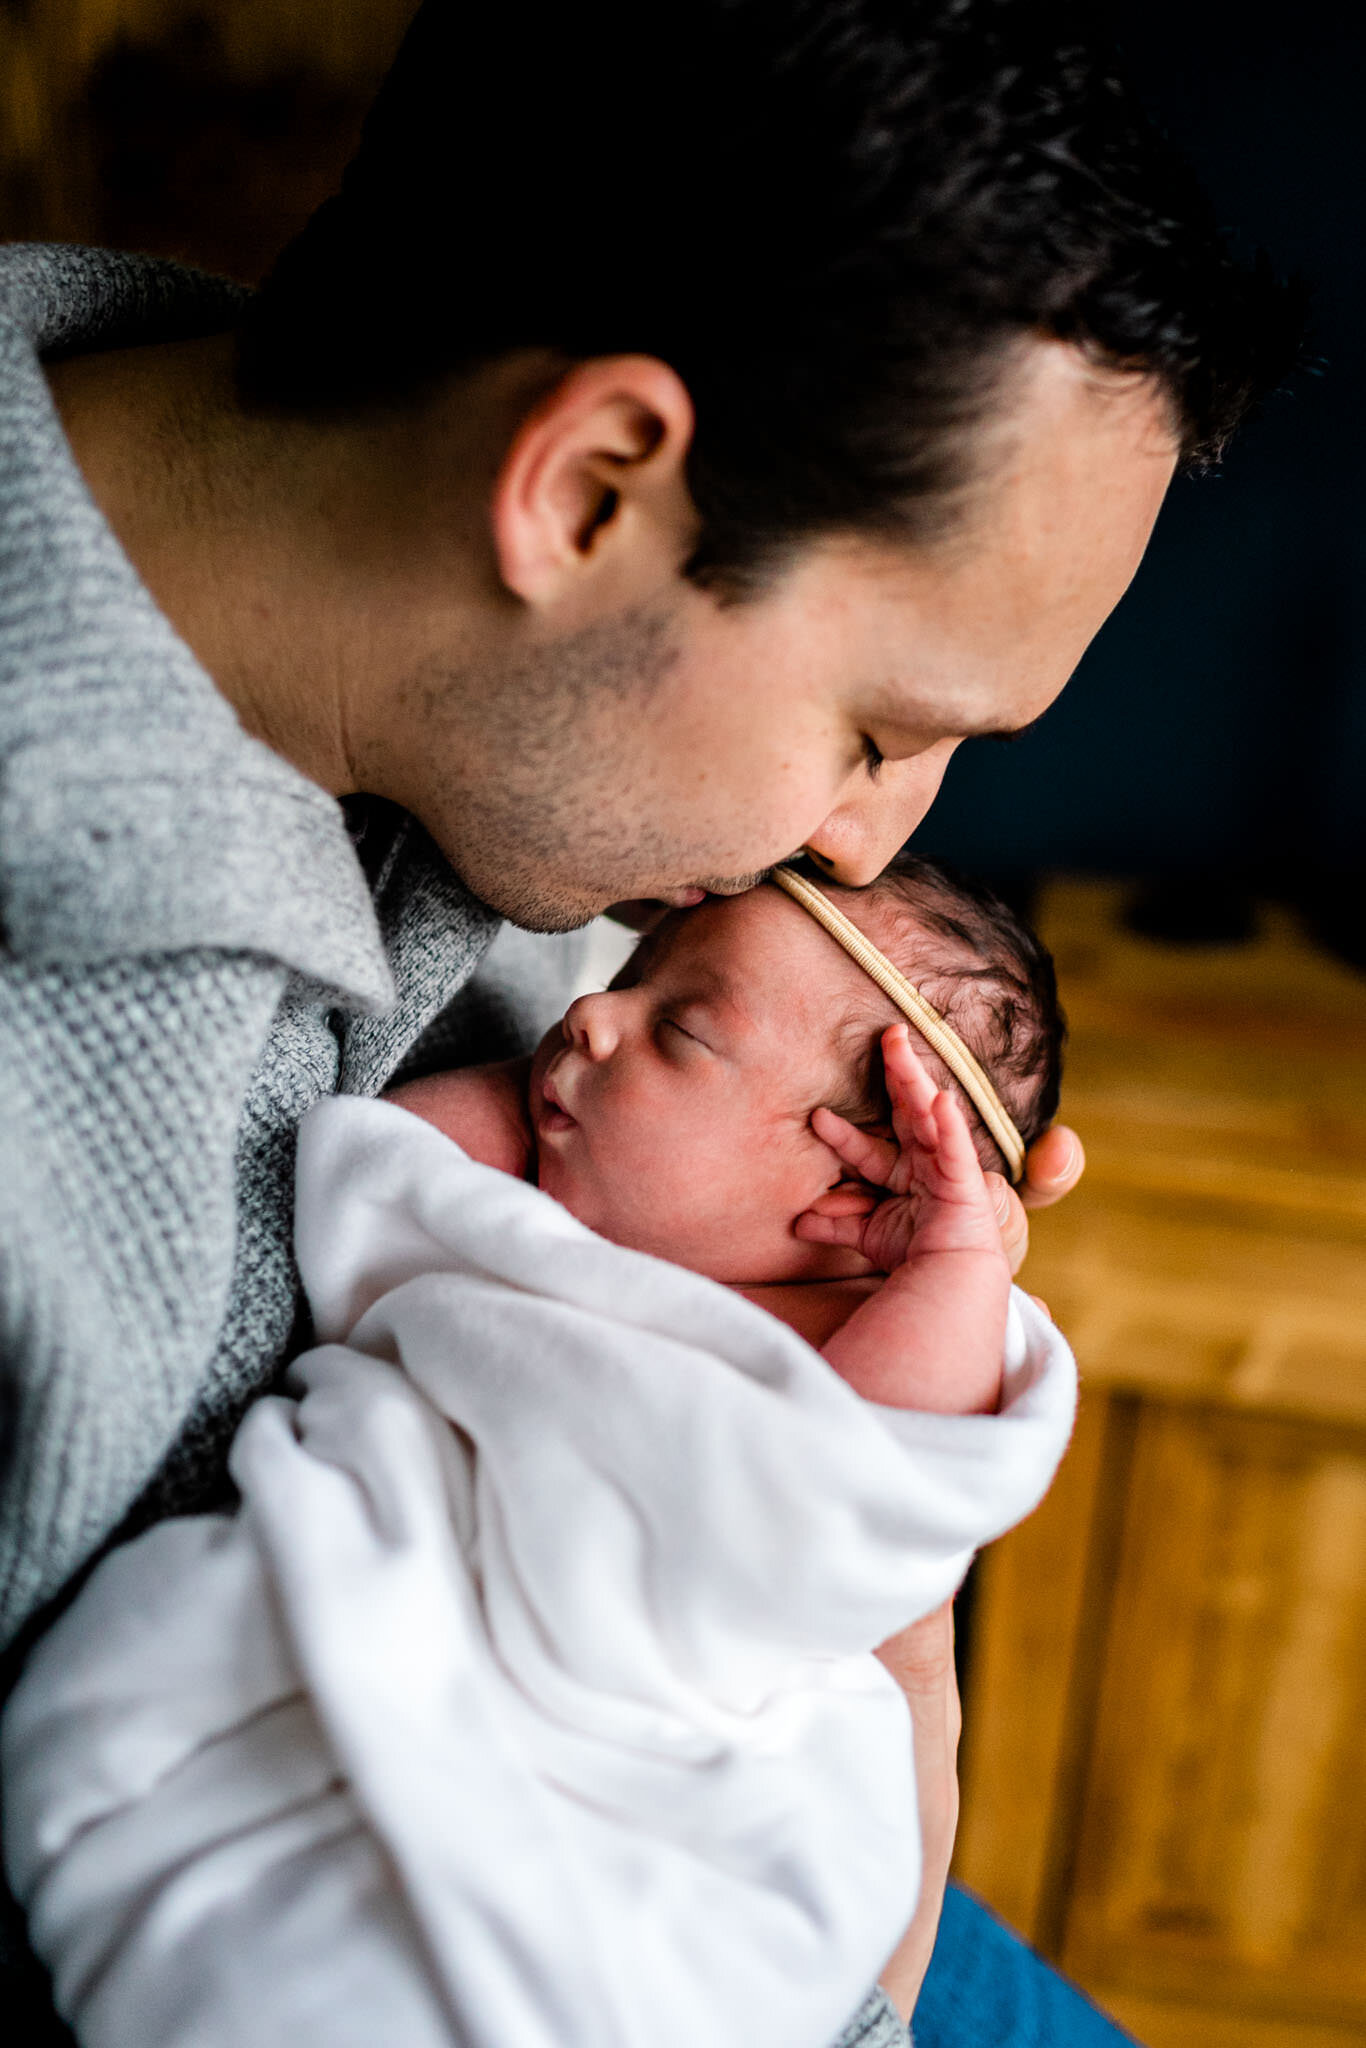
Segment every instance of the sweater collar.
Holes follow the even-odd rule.
[[[346,1008],[375,1013],[391,1006],[396,991],[371,897],[339,804],[244,730],[211,679],[154,603],[85,486],[50,396],[39,358],[224,330],[241,304],[241,289],[169,264],[68,248],[18,247],[0,251],[0,913],[9,950],[36,964],[82,963],[200,946],[263,953],[332,990]],[[474,901],[449,874],[452,913]]]

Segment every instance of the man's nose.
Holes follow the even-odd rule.
[[[856,888],[871,883],[908,839],[930,809],[958,740],[949,738],[902,760],[884,762],[876,781],[864,777],[861,785],[841,800],[806,842],[805,851],[834,881]]]
[[[564,1016],[563,1027],[572,1045],[591,1060],[600,1061],[610,1057],[620,1039],[619,1007],[615,992],[603,991],[580,996],[571,1003]]]

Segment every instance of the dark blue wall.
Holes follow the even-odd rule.
[[[1305,272],[1314,287],[1313,346],[1325,368],[1270,404],[1215,477],[1177,483],[1134,587],[1039,730],[1015,745],[963,747],[916,845],[969,866],[998,871],[1054,866],[1122,872],[1212,869],[1248,874],[1261,886],[1299,876],[1305,889],[1366,862],[1366,164],[1361,102],[1366,83],[1366,10],[1345,0],[1309,0],[1259,27],[1260,11],[1218,0],[1149,0],[1141,7],[1127,3],[1112,9],[1133,70],[1159,123],[1195,163],[1241,249],[1264,245],[1279,270]]]

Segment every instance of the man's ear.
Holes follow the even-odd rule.
[[[690,551],[698,520],[687,489],[685,464],[694,429],[693,407],[684,383],[667,364],[647,356],[618,356],[591,360],[572,369],[538,402],[517,428],[498,473],[491,503],[492,536],[500,574],[507,588],[532,606],[544,608],[569,601],[591,584],[610,602],[625,603],[674,573]]]

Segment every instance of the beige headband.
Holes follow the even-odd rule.
[[[822,891],[788,866],[774,868],[769,878],[806,909],[898,1007],[949,1068],[969,1096],[1007,1162],[1012,1183],[1018,1184],[1024,1173],[1025,1144],[984,1069],[948,1023],[878,948],[838,909]]]

